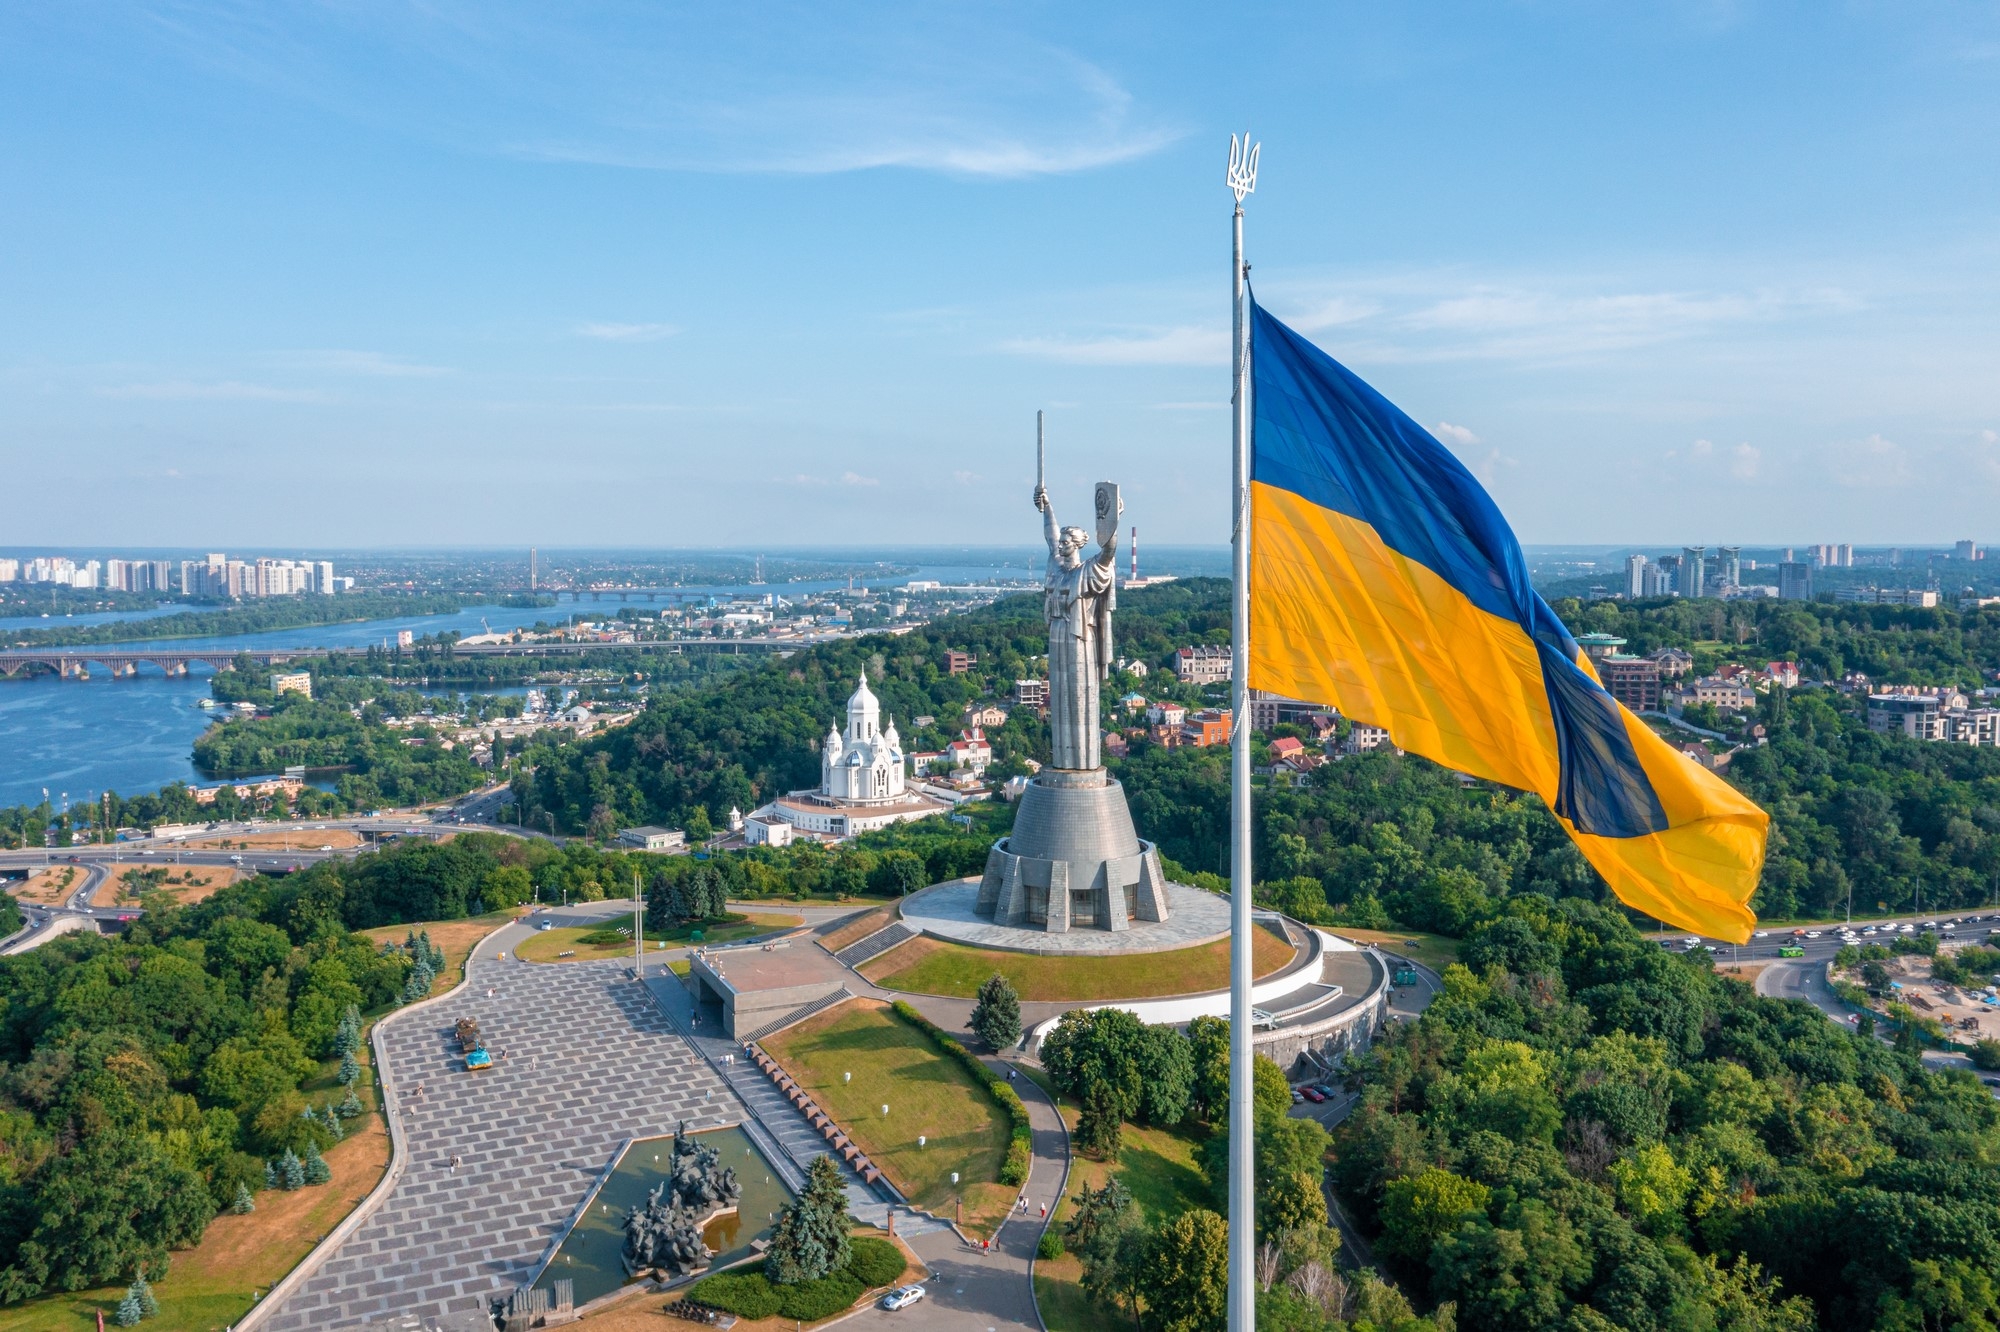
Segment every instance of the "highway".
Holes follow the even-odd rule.
[[[453,805],[418,811],[392,811],[373,817],[328,818],[279,822],[220,822],[171,837],[147,837],[117,843],[0,851],[0,875],[11,877],[72,864],[83,872],[77,887],[57,906],[19,901],[27,928],[0,943],[0,954],[28,951],[69,929],[114,927],[143,913],[140,907],[95,907],[90,900],[115,866],[129,864],[230,866],[247,872],[289,872],[323,860],[352,856],[389,837],[436,836],[473,829],[536,837],[541,835],[490,822],[506,795],[506,787],[498,786],[472,793]],[[275,833],[296,841],[291,845],[250,849],[187,846],[187,842],[208,842],[254,836],[264,840]],[[321,834],[336,830],[353,831],[365,839],[360,846],[332,849]]]

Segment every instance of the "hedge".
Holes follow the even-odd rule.
[[[896,1284],[906,1270],[907,1262],[901,1249],[890,1240],[865,1237],[857,1237],[850,1240],[850,1258],[847,1270],[868,1289]]]
[[[1020,1097],[1005,1080],[995,1078],[987,1067],[961,1043],[933,1023],[904,1000],[892,1002],[892,1010],[928,1036],[945,1054],[955,1059],[971,1073],[1007,1115],[1011,1125],[1009,1147],[999,1173],[999,1183],[1017,1188],[1027,1182],[1032,1161],[1032,1136],[1028,1113]]]
[[[756,1320],[774,1317],[779,1313],[779,1290],[769,1282],[761,1270],[721,1274],[705,1277],[693,1284],[686,1293],[689,1299],[739,1316],[748,1320]]]
[[[822,1320],[844,1312],[861,1298],[866,1287],[847,1270],[842,1269],[817,1280],[773,1287],[778,1295],[778,1314],[802,1322]]]

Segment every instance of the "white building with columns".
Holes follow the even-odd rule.
[[[905,757],[893,719],[883,726],[880,705],[863,675],[846,705],[846,728],[831,727],[822,745],[822,779],[818,790],[791,792],[756,810],[745,821],[746,841],[756,844],[780,840],[764,834],[779,822],[797,832],[835,841],[896,823],[932,816],[950,809],[950,804],[907,788]]]

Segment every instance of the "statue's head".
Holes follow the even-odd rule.
[[[1088,535],[1083,529],[1073,526],[1065,526],[1061,531],[1058,538],[1057,553],[1060,560],[1067,567],[1072,567],[1080,563],[1080,553],[1088,541]]]

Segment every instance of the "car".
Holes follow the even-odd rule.
[[[924,1286],[912,1284],[897,1288],[882,1297],[880,1304],[882,1308],[893,1311],[906,1308],[922,1300],[925,1296]]]
[[[1878,932],[1877,927],[1869,926],[1864,928],[1860,933],[1864,936],[1875,936]]]
[[[1292,1105],[1302,1104],[1306,1099],[1300,1089],[1293,1087],[1290,1093]]]
[[[546,931],[552,929],[552,922],[548,921],[544,921],[539,924],[538,929],[542,931]]]
[[[1326,1082],[1313,1084],[1326,1098],[1331,1099],[1339,1094],[1339,1090],[1331,1084]]]
[[[1685,936],[1681,942],[1687,947],[1692,948],[1700,945],[1702,941],[1698,936]]]
[[[319,847],[320,852],[331,852],[334,848],[329,844],[324,844]]]
[[[1325,1102],[1326,1097],[1316,1086],[1308,1086],[1300,1089],[1304,1098],[1316,1104]]]
[[[1897,927],[1900,933],[1914,933],[1915,927],[1909,923],[1905,923]]]
[[[1753,931],[1753,938],[1760,939],[1768,937],[1770,931],[1766,930]]]
[[[1814,939],[1822,937],[1820,931],[1815,930],[1807,931],[1805,938]]]

